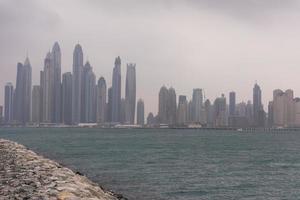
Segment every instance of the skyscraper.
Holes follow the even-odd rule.
[[[24,65],[20,63],[18,63],[17,77],[16,84],[15,108],[16,110],[15,114],[16,114],[15,118],[17,122],[22,124],[24,125],[28,122],[30,121],[31,107],[31,89],[32,75],[32,71],[29,59],[27,57],[24,63]]]
[[[0,125],[4,124],[3,123],[3,118],[4,120],[3,115],[3,106],[0,106]]]
[[[107,91],[106,86],[106,82],[104,78],[102,77],[98,80],[97,91],[97,122],[101,124],[102,123],[106,122],[106,109],[107,111],[106,104],[106,93]]]
[[[177,99],[175,89],[171,87],[170,89],[169,87],[168,93],[167,108],[168,124],[174,125],[175,123],[176,125],[177,106]]]
[[[222,127],[227,126],[226,113],[226,99],[223,93],[222,96],[216,99],[214,103],[214,125],[217,127]]]
[[[260,116],[261,111],[263,111],[261,96],[261,90],[258,84],[255,84],[253,90],[253,118],[254,126],[261,126],[260,118],[259,114]]]
[[[144,101],[141,99],[139,99],[137,103],[137,124],[143,126],[144,124]]]
[[[54,107],[55,103],[55,95],[54,97],[55,92],[54,73],[55,73],[52,56],[51,52],[48,52],[45,59],[44,60],[44,69],[41,73],[41,80],[42,102],[43,122],[50,123],[54,122],[54,118],[55,116],[54,111],[55,111]]]
[[[71,125],[72,123],[72,95],[72,84],[73,86],[72,78],[72,74],[71,72],[67,72],[63,74],[62,87],[62,121],[64,124]]]
[[[229,95],[229,115],[230,117],[235,116],[236,108],[236,93],[234,92],[230,92]]]
[[[193,90],[193,100],[192,98],[193,105],[193,122],[197,122],[199,123],[203,120],[200,118],[202,118],[201,114],[203,103],[203,98],[202,89],[201,89],[198,88]]]
[[[168,112],[167,114],[168,106],[168,97],[169,99],[168,89],[164,86],[160,88],[159,97],[158,114],[159,122],[163,124],[167,124],[168,122]]]
[[[180,94],[179,99],[177,111],[177,124],[180,125],[184,125],[188,122],[187,121],[188,115],[187,117],[188,111],[188,105],[186,97],[187,96],[181,95]]]
[[[31,118],[31,122],[36,123],[40,123],[40,112],[41,114],[40,110],[41,106],[40,105],[41,102],[40,101],[41,94],[40,93],[40,86],[38,85],[34,85],[32,91],[32,107]]]
[[[83,68],[82,79],[82,89],[81,91],[82,93],[81,98],[82,96],[81,105],[81,122],[87,123],[96,122],[96,77],[89,62],[87,62]]]
[[[208,127],[212,127],[214,122],[214,118],[213,105],[212,107],[211,103],[209,99],[207,99],[204,104],[206,117],[206,126]]]
[[[80,123],[81,111],[81,91],[82,83],[81,83],[83,64],[83,53],[82,48],[78,43],[75,47],[73,54],[73,74],[72,101],[72,120],[73,124],[77,124]]]
[[[51,54],[52,56],[53,71],[54,71],[53,77],[54,81],[53,98],[53,107],[52,122],[56,123],[60,123],[62,115],[61,103],[61,51],[58,42],[55,42],[55,43],[53,46]]]
[[[108,122],[112,122],[112,88],[111,86],[108,90],[108,100],[106,108],[107,106],[107,120]]]
[[[7,124],[9,124],[13,122],[13,101],[14,91],[12,83],[7,83],[5,86],[5,92],[4,107],[5,111],[4,112],[4,122]]]
[[[126,81],[125,100],[125,122],[130,124],[134,124],[135,118],[136,97],[136,64],[129,63],[131,64],[127,64]]]
[[[153,126],[155,123],[155,118],[152,112],[150,112],[147,117],[147,125],[149,126]]]
[[[115,60],[115,65],[113,70],[112,85],[112,122],[120,122],[121,114],[121,61],[120,57],[117,57]]]

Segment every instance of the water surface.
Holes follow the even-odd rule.
[[[107,188],[122,194],[132,200],[169,199],[174,200],[225,199],[242,199],[246,200],[255,199],[299,199],[300,195],[300,132],[291,132],[273,133],[267,132],[245,133],[229,131],[179,130],[165,129],[93,129],[65,128],[39,129],[22,128],[14,129],[0,129],[0,137],[16,141],[27,146],[35,151],[83,173],[91,179]]]

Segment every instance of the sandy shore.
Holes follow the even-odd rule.
[[[24,146],[14,142],[2,139],[0,139],[0,199],[6,200],[13,199],[44,199],[75,200],[79,199],[96,200],[109,200],[126,199],[121,195],[117,195],[111,192],[105,190],[97,184],[92,182],[84,176],[75,173],[71,170],[51,160],[38,155]]]

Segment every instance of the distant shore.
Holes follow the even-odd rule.
[[[94,183],[84,176],[79,172],[74,173],[73,171],[51,160],[38,155],[20,144],[8,140],[0,139],[0,199],[44,199],[75,200],[79,199],[96,200],[127,200],[123,196],[104,189],[96,183]]]

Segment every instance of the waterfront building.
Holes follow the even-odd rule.
[[[155,118],[152,112],[150,112],[147,117],[147,125],[151,127],[151,126],[155,125],[156,121],[155,123]]]
[[[107,106],[107,120],[108,122],[112,122],[112,88],[111,86],[108,90],[108,102],[106,108]]]
[[[31,95],[32,74],[32,70],[30,62],[28,56],[23,64],[18,62],[17,68],[17,72],[15,100],[14,104],[15,116],[15,120],[19,123],[23,124],[24,125],[29,122],[30,122],[31,108],[31,99],[32,93]]]
[[[71,72],[67,72],[63,74],[62,83],[62,121],[64,124],[71,125],[72,123],[72,89],[73,85],[72,74]]]
[[[256,127],[260,127],[264,126],[264,122],[262,120],[263,115],[264,111],[263,113],[262,97],[262,93],[259,85],[257,83],[254,85],[253,92],[253,125]]]
[[[248,123],[249,126],[252,126],[253,124],[253,105],[250,100],[248,102],[247,100],[246,111],[246,116]]]
[[[40,99],[41,93],[40,95],[41,90],[40,92],[40,86],[38,85],[34,85],[32,91],[32,101],[31,118],[31,122],[37,124],[41,123],[40,122],[40,112],[41,114],[40,110],[41,106],[39,105],[41,104]]]
[[[268,105],[268,127],[273,127],[274,125],[274,110],[273,101],[270,101]]]
[[[7,83],[5,86],[5,90],[4,107],[4,122],[7,124],[9,124],[13,122],[13,104],[14,91],[13,84],[11,83]]]
[[[201,89],[198,88],[193,90],[193,96],[192,100],[193,102],[193,122],[194,122],[198,123],[203,122],[202,110],[203,104],[203,96],[202,89]]]
[[[122,98],[121,101],[120,117],[120,118],[119,122],[122,124],[124,124],[126,119],[126,114],[125,116],[126,112],[126,103],[125,98]]]
[[[229,95],[229,116],[235,116],[236,112],[236,93],[234,92],[230,92]]]
[[[167,112],[168,124],[172,125],[176,124],[176,120],[177,106],[176,94],[175,89],[171,87],[171,89],[170,87],[168,91],[167,108]]]
[[[223,127],[227,126],[226,111],[226,107],[227,107],[226,103],[226,99],[224,94],[222,94],[222,96],[218,98],[214,101],[214,126],[217,127]]]
[[[53,46],[51,54],[52,58],[51,57],[52,61],[54,74],[53,75],[54,82],[53,97],[53,107],[52,122],[55,123],[61,123],[62,114],[61,95],[61,51],[58,42],[55,42],[55,44]]]
[[[294,113],[295,115],[294,98],[293,91],[289,89],[284,92],[278,89],[273,91],[273,100],[272,104],[273,112],[273,122],[274,126],[279,127],[286,127],[293,126],[294,124],[294,117],[295,119]]]
[[[143,126],[144,126],[144,114],[145,116],[144,111],[144,101],[141,99],[139,99],[137,103],[137,124]]]
[[[112,122],[120,122],[121,114],[121,61],[120,57],[117,57],[115,60],[115,65],[113,70],[112,83],[112,107],[111,105],[112,111]]]
[[[188,103],[188,112],[187,116],[188,114],[188,119],[187,119],[189,123],[192,123],[193,121],[193,115],[194,117],[193,112],[194,114],[193,110],[194,112],[193,107],[193,102],[191,99]]]
[[[179,98],[177,112],[177,124],[180,125],[185,125],[187,124],[188,114],[188,104],[186,96],[182,95],[180,95]]]
[[[88,62],[83,66],[82,76],[81,99],[81,122],[84,123],[92,123],[96,122],[96,94],[96,77],[91,66],[89,62]]]
[[[158,114],[159,122],[163,124],[167,124],[168,122],[168,115],[167,111],[168,107],[168,89],[164,86],[162,87],[161,88],[159,93],[159,97]]]
[[[209,99],[207,99],[204,104],[205,113],[206,117],[206,126],[208,127],[212,127],[214,123],[214,118],[213,105],[212,107],[211,103]]]
[[[72,100],[72,123],[75,124],[75,125],[80,123],[81,115],[81,92],[82,82],[81,84],[83,65],[83,53],[82,48],[78,43],[75,47],[73,54],[73,73]]]
[[[125,100],[126,105],[125,106],[125,123],[130,124],[134,124],[135,120],[135,116],[136,98],[136,64],[135,64],[129,63],[131,64],[127,64],[126,81]]]
[[[97,122],[101,124],[106,122],[106,94],[107,90],[106,87],[106,82],[104,78],[102,77],[100,78],[99,78],[97,86]]]

